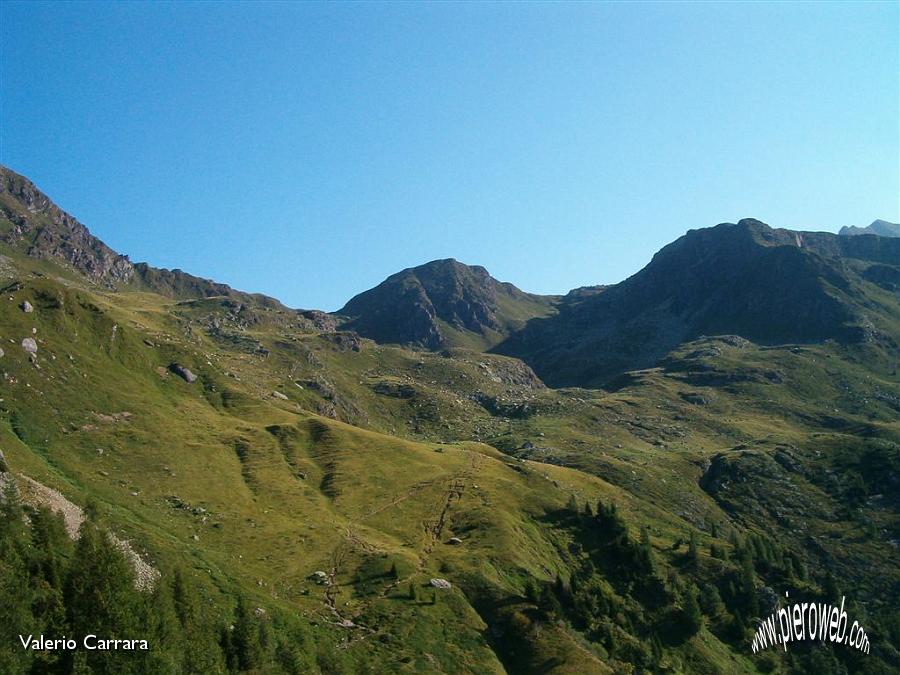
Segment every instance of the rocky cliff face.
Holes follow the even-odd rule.
[[[529,318],[548,313],[555,299],[527,294],[511,284],[498,282],[483,267],[465,265],[453,259],[444,259],[402,271],[389,277],[375,288],[355,296],[337,313],[347,318],[345,326],[379,342],[414,345],[434,349],[446,347],[462,336],[471,335],[474,339],[495,342]]]
[[[63,263],[96,283],[109,288],[137,288],[151,291],[177,299],[225,296],[256,305],[282,308],[280,302],[262,295],[242,293],[224,284],[194,276],[180,270],[168,270],[153,267],[144,263],[132,263],[127,256],[119,254],[95,236],[78,220],[58,207],[29,180],[5,167],[0,166],[0,241],[31,257]]]
[[[134,278],[135,270],[128,258],[115,252],[94,236],[76,219],[59,208],[29,180],[4,167],[0,167],[0,214],[8,222],[5,227],[0,226],[0,239],[32,257],[62,261],[93,280],[111,286]]]

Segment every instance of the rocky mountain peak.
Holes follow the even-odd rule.
[[[868,234],[872,234],[885,237],[900,237],[900,224],[887,221],[886,220],[876,219],[868,227],[845,226],[839,231],[839,235],[846,236],[852,236]]]
[[[406,269],[389,277],[379,285],[352,298],[337,314],[346,317],[345,327],[380,342],[415,345],[432,349],[466,343],[466,336],[480,343],[495,343],[515,325],[550,310],[552,300],[523,292],[511,284],[500,282],[493,278],[484,267],[467,265],[449,257]]]
[[[4,227],[0,224],[0,239],[32,257],[57,260],[65,263],[95,281],[110,285],[129,281],[136,272],[127,256],[120,255],[94,236],[75,218],[58,207],[28,179],[0,165],[0,215],[9,223]]]

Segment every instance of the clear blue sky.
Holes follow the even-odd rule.
[[[42,3],[0,2],[0,162],[26,175],[115,249],[159,266],[174,267],[278,297],[292,306],[332,309],[399,269],[446,256],[485,266],[497,277],[532,292],[559,293],[580,285],[619,281],[643,266],[657,249],[690,229],[752,216],[781,227],[827,230],[900,217],[900,56],[898,3],[645,3],[574,4]]]

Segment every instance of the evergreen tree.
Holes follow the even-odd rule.
[[[562,611],[560,602],[550,585],[545,583],[542,586],[538,605],[542,612],[547,616],[561,615]]]
[[[695,570],[699,564],[699,558],[697,537],[695,532],[691,531],[689,541],[689,546],[687,556],[689,563]]]
[[[826,601],[834,602],[840,599],[840,593],[835,578],[829,569],[826,574],[823,584],[823,591]]]
[[[721,611],[723,607],[723,603],[718,590],[714,584],[707,583],[702,586],[698,599],[701,610],[708,616],[713,617],[717,616]]]
[[[651,548],[651,543],[650,538],[649,529],[647,525],[642,525],[640,532],[640,542],[642,547],[648,550],[652,549]]]
[[[691,635],[699,631],[703,623],[701,610],[697,597],[697,588],[691,583],[685,595],[685,600],[684,613],[688,630]]]
[[[67,560],[72,548],[71,541],[66,533],[64,521],[61,514],[55,514],[46,507],[41,507],[31,514],[31,586],[33,593],[32,609],[36,620],[44,634],[63,635],[67,632],[66,615],[63,593]],[[57,651],[41,652],[36,655],[37,660],[41,665],[36,668],[50,671],[59,659]]]
[[[72,634],[138,638],[146,632],[142,617],[142,596],[136,589],[133,570],[121,551],[91,517],[83,522],[65,583],[64,596],[69,627]],[[84,655],[89,667],[100,672],[132,672],[137,669],[136,656],[140,652],[101,651],[97,650]],[[72,653],[68,651],[67,656],[71,659]]]
[[[529,576],[525,581],[524,586],[524,597],[528,600],[534,603],[537,603],[539,598],[539,591],[533,578]]]
[[[759,613],[759,604],[756,592],[755,573],[753,559],[748,550],[744,549],[741,559],[740,590],[742,595],[743,603],[744,617],[757,617]]]
[[[173,606],[181,628],[183,644],[190,646],[183,651],[182,668],[185,673],[214,673],[221,672],[224,666],[222,649],[215,639],[215,630],[211,622],[206,618],[201,605],[201,599],[195,586],[180,568],[176,568],[172,574],[172,592]]]
[[[645,576],[653,573],[655,565],[654,564],[653,551],[648,527],[644,524],[641,528],[640,541],[640,546],[639,567]]]
[[[168,673],[178,672],[181,668],[184,653],[196,647],[183,642],[183,632],[175,608],[171,585],[160,577],[146,600],[145,635],[152,646],[147,663],[149,672]]]
[[[29,672],[33,656],[29,651],[21,649],[16,634],[37,634],[41,630],[32,612],[32,593],[27,581],[29,575],[28,534],[15,485],[11,480],[6,486],[0,499],[0,626],[4,627],[6,635],[0,642],[0,672],[14,674]]]
[[[234,628],[231,635],[231,640],[238,665],[241,670],[252,670],[260,666],[263,661],[263,646],[261,642],[260,622],[243,598],[239,596],[235,614]]]

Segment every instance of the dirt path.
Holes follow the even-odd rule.
[[[424,571],[436,546],[440,541],[452,504],[462,500],[467,485],[481,468],[485,459],[480,453],[470,450],[465,450],[468,454],[468,463],[466,467],[446,479],[446,487],[437,501],[433,516],[423,522],[424,538],[419,555],[419,561],[413,573],[389,582],[375,598],[381,599],[415,575]],[[369,553],[384,553],[381,549],[360,537],[355,530],[355,526],[374,516],[394,507],[425,489],[434,485],[434,479],[418,483],[405,492],[374,508],[358,519],[349,521],[346,526],[344,541],[337,546],[332,554],[330,569],[324,595],[324,603],[337,620],[337,624],[345,628],[361,628],[369,632],[375,632],[371,628],[361,625],[342,615],[337,606],[337,578],[349,552],[348,545]],[[364,601],[362,612],[374,599]]]

